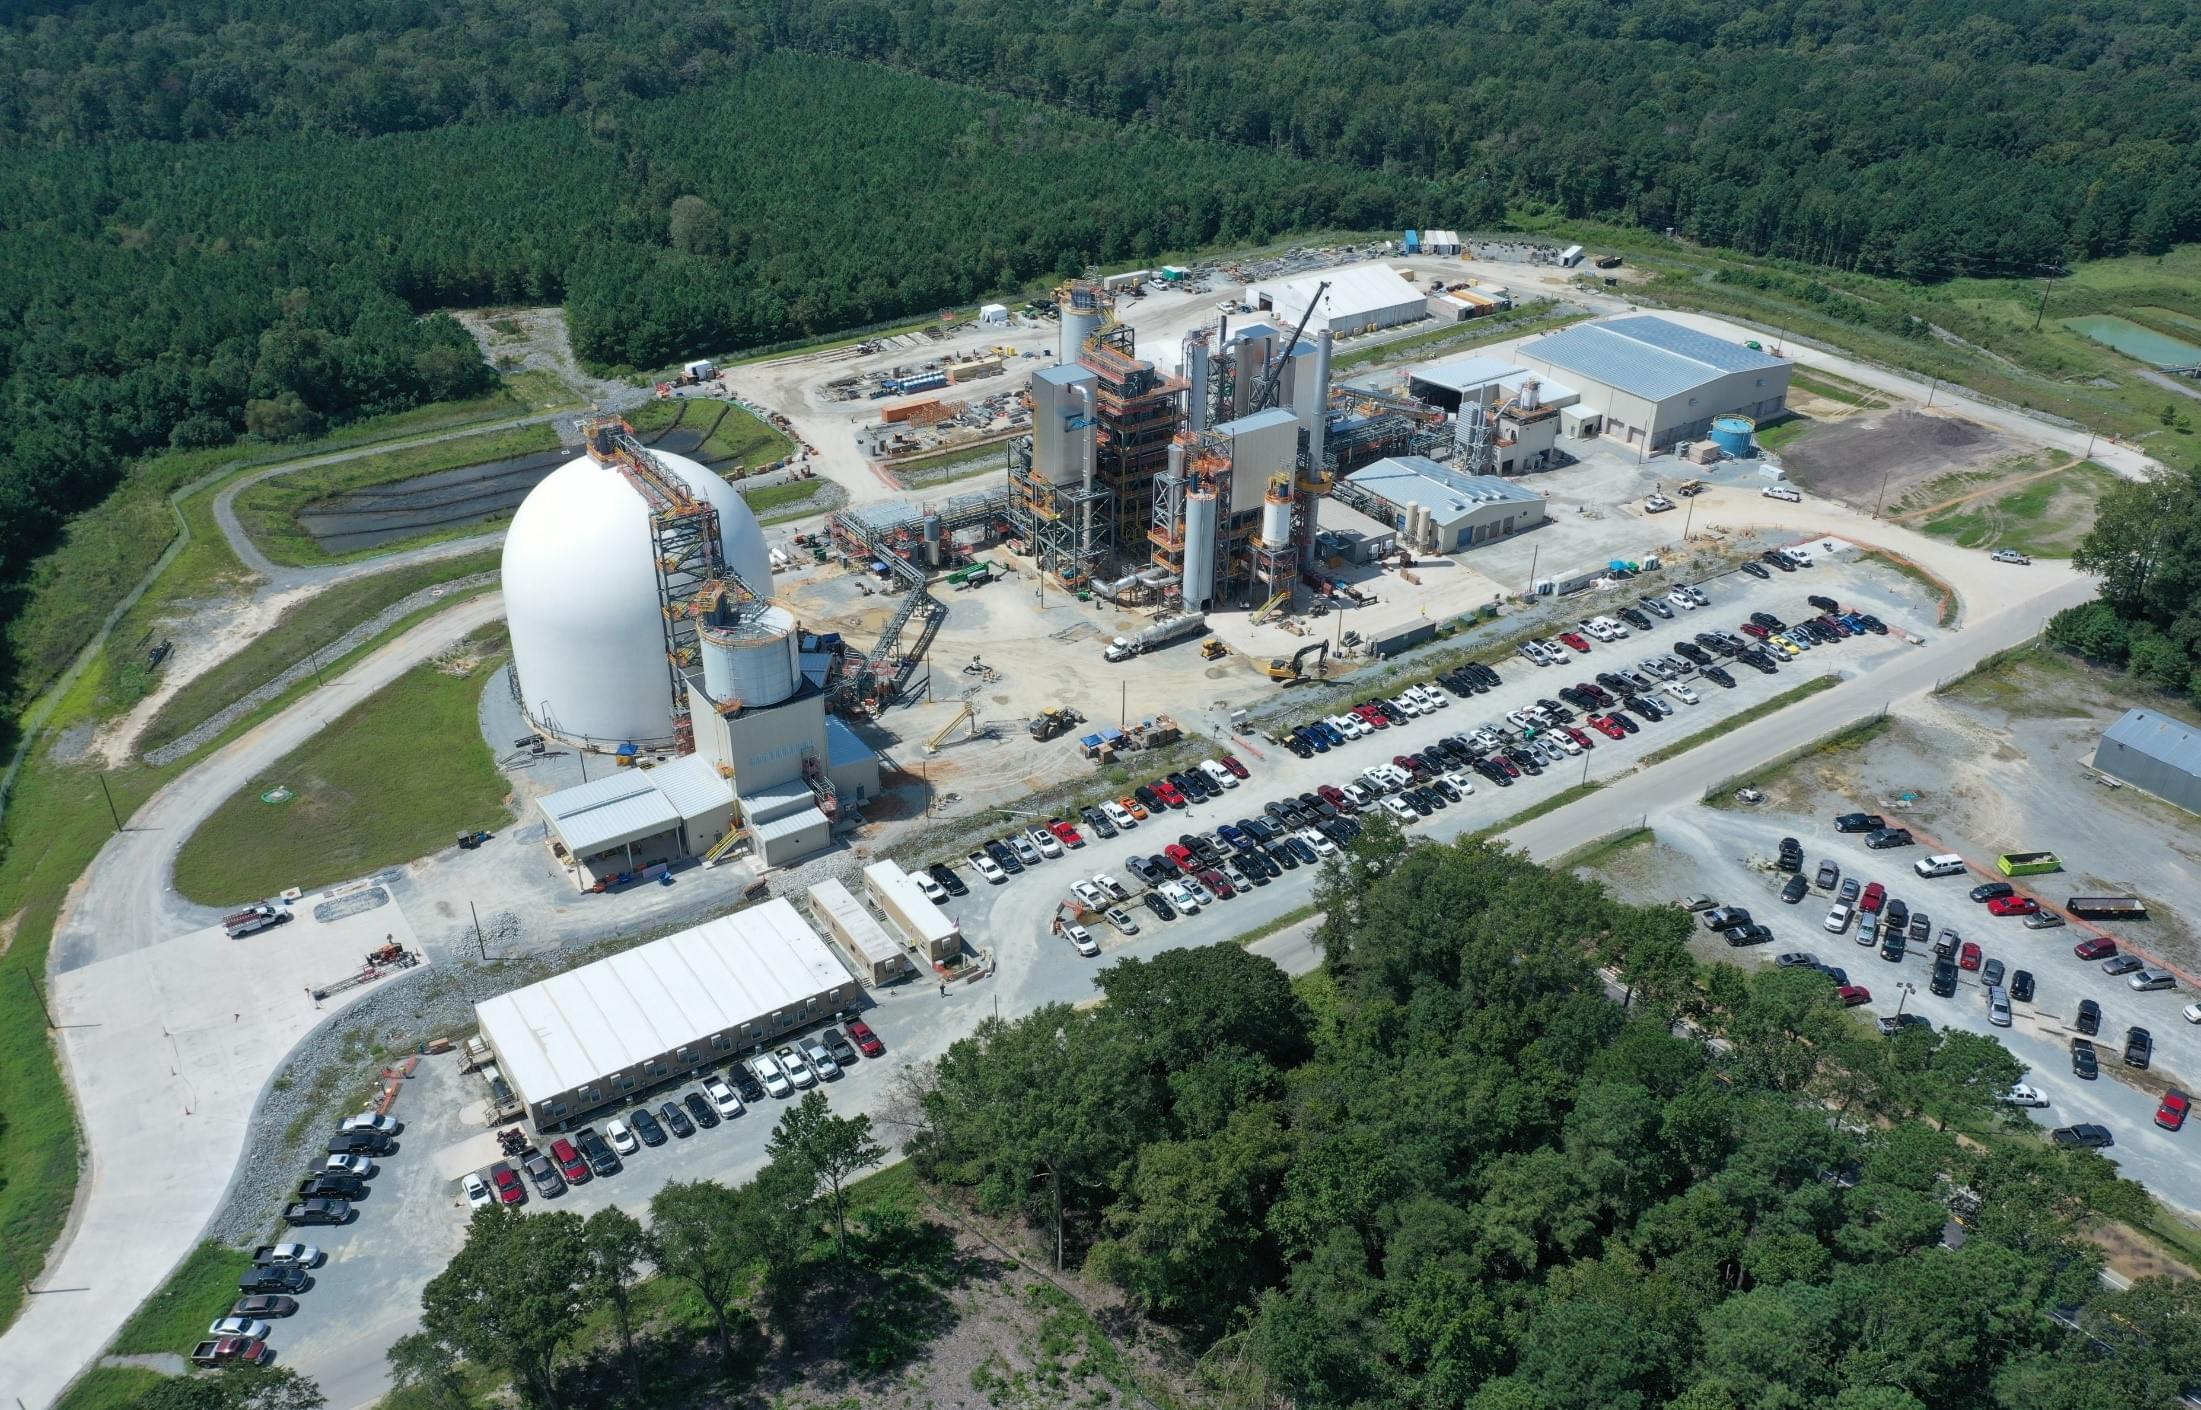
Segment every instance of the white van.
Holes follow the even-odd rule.
[[[1761,490],[1761,496],[1789,502],[1801,503],[1801,493],[1790,485],[1768,485]]]
[[[1941,854],[1920,859],[1914,863],[1914,870],[1921,878],[1935,878],[1964,873],[1967,869],[1964,859],[1957,854]]]

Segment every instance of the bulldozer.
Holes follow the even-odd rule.
[[[1035,740],[1046,741],[1067,733],[1076,725],[1084,721],[1083,715],[1071,706],[1051,706],[1045,708],[1029,722],[1030,736]]]
[[[1271,680],[1290,684],[1306,678],[1302,663],[1310,653],[1316,655],[1315,676],[1319,679],[1326,675],[1326,660],[1329,644],[1327,640],[1320,640],[1303,647],[1288,658],[1272,658],[1262,669]]]
[[[1202,657],[1207,660],[1220,660],[1227,656],[1228,649],[1223,642],[1215,638],[1210,638],[1202,643],[1200,650]]]

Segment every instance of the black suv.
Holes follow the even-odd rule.
[[[295,1294],[305,1290],[310,1279],[306,1270],[294,1264],[278,1265],[255,1265],[239,1276],[238,1285],[240,1292],[251,1294],[265,1294],[272,1293]]]
[[[928,868],[929,874],[952,897],[961,897],[968,894],[968,887],[950,866],[940,863],[935,863]]]
[[[726,1071],[726,1078],[745,1102],[753,1104],[763,1103],[768,1100],[766,1091],[746,1063],[737,1062],[730,1065]]]
[[[2075,1025],[2082,1034],[2095,1035],[2099,1033],[2102,1016],[2101,1008],[2095,1000],[2087,999],[2080,1002],[2076,1013]]]
[[[2126,1066],[2144,1070],[2149,1067],[2152,1054],[2152,1034],[2147,1028],[2132,1027],[2127,1030],[2123,1052],[2123,1061]]]
[[[1946,959],[1941,959],[1934,964],[1930,980],[1929,988],[1933,994],[1944,997],[1950,997],[1954,995],[1958,980],[1957,965]]]
[[[575,1134],[575,1143],[595,1175],[606,1176],[617,1173],[623,1166],[617,1154],[593,1127],[583,1127]]]

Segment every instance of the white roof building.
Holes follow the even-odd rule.
[[[480,1033],[534,1124],[549,1131],[569,1126],[586,1113],[635,1100],[664,1081],[721,1063],[795,1028],[823,1019],[856,1000],[861,990],[831,950],[783,897],[769,901],[476,1004]]]
[[[1393,270],[1379,265],[1361,265],[1253,285],[1247,290],[1247,302],[1272,312],[1287,336],[1314,303],[1315,307],[1307,326],[1307,334],[1318,333],[1326,323],[1335,336],[1342,337],[1411,322],[1429,315],[1426,296]]]
[[[657,862],[677,860],[703,852],[731,828],[735,797],[733,784],[708,756],[693,754],[651,768],[621,768],[583,784],[539,797],[537,805],[574,867],[576,882],[586,891],[599,880]]]

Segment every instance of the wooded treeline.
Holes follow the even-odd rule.
[[[938,1067],[914,1154],[926,1175],[1063,1236],[1067,1252],[1192,1338],[1228,1403],[1540,1410],[1780,1407],[1870,1410],[2171,1405],[2201,1333],[2191,1284],[2104,1294],[2076,1222],[2095,1209],[2132,1210],[2146,1199],[2099,1158],[2025,1139],[1964,1146],[1917,1112],[1988,1125],[2022,1065],[1988,1037],[1910,1029],[1891,1042],[1852,1022],[1816,970],[1698,969],[1685,954],[1686,914],[1616,903],[1597,886],[1483,846],[1412,845],[1377,828],[1325,877],[1323,942],[1335,996],[1312,1010],[1268,961],[1227,945],[1105,969],[1099,1008],[1053,1007],[955,1044]],[[1978,1197],[1962,1248],[1941,1247],[1956,1189]],[[1605,993],[1592,961],[1616,962],[1632,983],[1625,1008]],[[1724,1057],[1669,1027],[1678,1017],[1729,1040]],[[2093,1345],[2047,1315],[2073,1306],[2102,1339]]]

